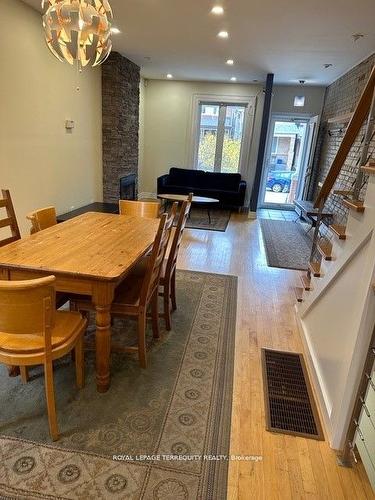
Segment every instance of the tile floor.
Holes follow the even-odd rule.
[[[294,221],[297,219],[298,215],[294,210],[286,210],[264,209],[258,209],[257,212],[257,217],[263,219],[283,220],[288,221]]]

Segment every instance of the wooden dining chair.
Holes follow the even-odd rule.
[[[171,330],[171,310],[177,310],[176,289],[176,269],[178,256],[183,234],[190,211],[193,195],[191,192],[185,201],[181,204],[178,220],[169,250],[162,266],[160,278],[160,286],[161,290],[159,295],[163,297],[163,315],[167,331]],[[134,268],[133,273],[141,277],[146,274],[148,266],[148,256],[145,256]]]
[[[32,226],[31,227],[30,233],[33,234],[53,226],[57,224],[57,220],[56,211],[55,207],[52,206],[40,209],[39,209],[28,214],[26,218],[31,221]]]
[[[157,201],[143,201],[123,200],[119,200],[119,211],[120,215],[125,215],[138,217],[151,218],[158,218],[160,213],[160,203]]]
[[[190,211],[191,207],[192,194],[190,194],[187,201],[183,202],[180,211],[177,224],[172,241],[171,247],[163,265],[160,279],[161,295],[163,296],[164,312],[164,317],[167,331],[171,330],[171,310],[177,310],[176,289],[176,274],[177,260],[183,234]]]
[[[83,334],[87,325],[87,320],[78,312],[56,311],[55,302],[54,275],[45,278],[23,281],[0,281],[0,362],[9,365],[20,367],[22,379],[27,382],[27,367],[37,365],[44,365],[45,386],[50,436],[55,442],[59,437],[56,413],[53,374],[53,360],[59,359],[75,349],[76,380],[78,388],[83,388],[84,381]]]
[[[57,225],[57,221],[56,210],[54,206],[43,208],[30,213],[26,217],[31,223],[30,234],[35,234],[50,227]],[[56,305],[58,309],[68,302],[70,299],[70,295],[66,293],[60,292],[56,292]]]
[[[4,208],[6,213],[6,217],[5,218],[0,215],[0,229],[9,228],[11,236],[6,235],[2,238],[0,235],[0,247],[1,247],[20,239],[21,237],[19,228],[16,217],[14,208],[9,190],[2,190],[2,197],[0,200],[0,209]]]
[[[122,282],[116,290],[116,294],[111,307],[111,313],[112,317],[132,317],[137,319],[137,325],[138,347],[124,347],[116,345],[111,346],[111,352],[138,352],[139,361],[142,368],[147,368],[146,343],[146,329],[147,311],[151,305],[151,309],[152,329],[154,338],[159,338],[159,330],[158,321],[159,317],[158,302],[158,291],[162,264],[163,264],[170,234],[174,219],[175,212],[170,215],[164,214],[161,218],[157,234],[155,239],[150,257],[148,259],[147,271],[143,277],[132,273]],[[93,303],[88,300],[77,300],[74,304],[75,308],[80,311],[92,311],[96,309]]]

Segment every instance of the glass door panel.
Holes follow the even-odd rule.
[[[199,109],[199,136],[196,168],[209,171],[232,173],[239,172],[241,159],[245,120],[246,105],[201,103]]]
[[[298,196],[300,180],[304,165],[308,124],[308,120],[286,119],[273,119],[271,125],[268,152],[263,179],[263,194],[262,205],[293,205],[293,201]]]
[[[221,172],[232,173],[237,173],[240,168],[240,164],[242,145],[245,116],[245,106],[226,105],[225,129],[221,165]]]
[[[214,171],[215,167],[216,149],[218,130],[220,106],[211,104],[200,104],[200,114],[199,137],[197,161],[197,169],[209,171]]]

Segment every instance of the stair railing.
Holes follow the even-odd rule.
[[[344,136],[327,175],[314,204],[314,208],[318,209],[313,241],[310,258],[310,263],[313,263],[320,237],[320,226],[323,219],[322,215],[325,204],[334,186],[349,153],[362,127],[367,116],[367,122],[365,135],[363,141],[363,148],[360,158],[359,167],[363,165],[367,162],[368,150],[373,134],[375,114],[375,66],[374,66],[354,112],[349,122]],[[359,195],[363,185],[363,172],[359,169],[353,188],[353,199],[358,200]],[[309,268],[308,277],[311,278],[311,272]]]
[[[331,192],[334,185],[348,155],[353,144],[357,137],[369,111],[373,102],[375,83],[375,65],[372,70],[369,78],[354,112],[349,123],[344,136],[321,189],[313,206],[318,209],[323,201],[323,206],[328,197]],[[371,118],[368,122],[371,122]]]

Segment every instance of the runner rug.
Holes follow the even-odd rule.
[[[310,236],[306,234],[305,228],[299,222],[283,221],[267,219],[259,219],[267,260],[268,266],[273,267],[298,270],[307,270],[311,252],[312,244],[312,240]]]
[[[0,368],[0,497],[11,498],[153,499],[178,500],[202,498],[215,499],[226,498],[230,428],[234,351],[237,281],[235,277],[178,270],[177,278],[178,310],[172,315],[173,331],[166,332],[161,319],[162,338],[154,342],[149,329],[149,366],[145,371],[139,367],[137,358],[131,355],[113,354],[111,388],[106,394],[96,392],[93,353],[86,353],[86,383],[84,389],[76,390],[74,366],[69,357],[55,366],[55,388],[61,439],[54,444],[49,439],[42,370],[38,367],[32,369],[30,383],[22,384],[19,378],[9,378],[5,366]],[[116,320],[113,329],[116,342],[133,343],[135,336],[135,323]]]

